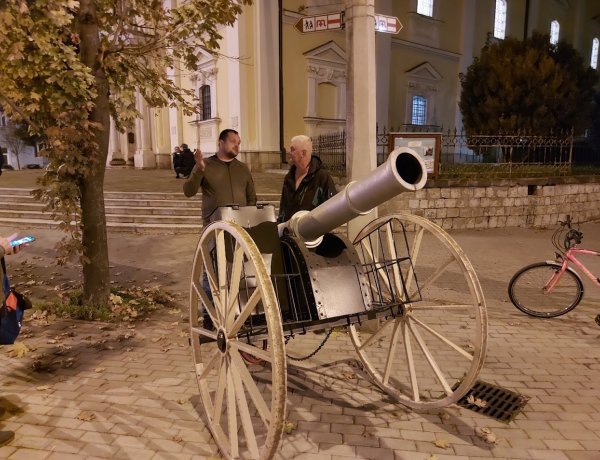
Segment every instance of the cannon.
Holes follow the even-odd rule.
[[[287,398],[287,367],[295,363],[286,353],[289,341],[309,333],[337,328],[346,332],[356,353],[356,377],[370,381],[397,402],[415,410],[427,410],[445,407],[459,400],[472,388],[485,359],[487,328],[485,300],[475,272],[461,248],[443,229],[421,216],[403,213],[380,217],[367,224],[351,242],[339,227],[403,192],[413,192],[425,186],[426,172],[422,159],[409,148],[394,149],[386,162],[363,179],[349,184],[342,191],[310,212],[300,211],[286,223],[277,225],[273,205],[219,207],[215,220],[203,230],[193,260],[189,305],[190,338],[200,395],[209,428],[224,458],[270,459],[275,454],[283,432]],[[210,326],[203,321],[206,314],[213,320]],[[323,346],[328,334],[313,354]]]

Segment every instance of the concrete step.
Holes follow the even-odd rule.
[[[161,192],[128,192],[106,191],[104,193],[105,199],[119,199],[140,200],[144,201],[153,200],[172,200],[190,202],[201,202],[201,193],[191,197],[186,197],[183,193]],[[0,197],[5,196],[13,196],[26,197],[34,201],[34,197],[30,193],[34,190],[30,188],[4,188],[0,187]],[[277,193],[258,193],[257,196],[258,201],[279,201],[281,195]]]
[[[135,223],[107,222],[107,229],[110,231],[117,231],[130,233],[153,234],[166,234],[195,233],[200,234],[203,226],[199,223],[195,224],[179,224],[175,225],[171,224],[145,223]],[[58,228],[59,222],[47,219],[33,219],[11,218],[2,218],[3,225],[12,226],[18,226],[22,233],[34,233],[28,229],[43,228]]]
[[[177,233],[200,233],[202,228],[201,221],[202,194],[187,198],[181,193],[147,192],[112,192],[105,192],[105,203],[107,226],[111,231],[158,233],[172,234]],[[58,226],[59,222],[53,220],[50,213],[43,210],[45,205],[31,196],[31,189],[9,188],[0,188],[0,220],[6,224],[14,224],[26,228],[53,228]],[[259,194],[258,199],[260,203],[273,205],[277,213],[280,195],[274,194]]]
[[[107,213],[106,218],[107,222],[124,223],[150,223],[165,224],[170,223],[171,225],[182,224],[197,224],[201,220],[200,215],[148,215],[124,214],[111,214]],[[19,211],[2,209],[0,212],[0,221],[4,221],[8,218],[12,218],[36,220],[41,220],[46,219],[51,220],[51,214],[38,211]]]

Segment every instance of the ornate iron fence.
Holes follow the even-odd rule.
[[[457,176],[462,177],[476,176],[481,177],[531,177],[567,175],[588,170],[600,173],[600,147],[592,144],[588,138],[575,140],[572,131],[555,132],[545,136],[533,135],[523,132],[493,135],[468,135],[463,131],[448,131],[444,133],[439,126],[402,125],[399,129],[390,129],[378,125],[376,131],[376,149],[378,166],[384,162],[389,152],[389,134],[396,132],[431,132],[442,133],[440,155],[440,175],[447,177]],[[346,132],[340,132],[319,136],[313,139],[313,152],[320,157],[334,175],[343,176],[346,172]]]
[[[324,164],[329,170],[332,175],[339,176],[346,176],[346,132],[344,131],[328,134],[320,135],[316,137],[312,138],[313,144],[313,155],[319,156]]]

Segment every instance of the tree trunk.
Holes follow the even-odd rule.
[[[106,305],[110,291],[110,281],[107,238],[103,188],[106,162],[108,153],[110,121],[108,80],[98,61],[100,54],[100,39],[96,6],[94,0],[81,0],[78,19],[80,34],[80,51],[81,61],[93,70],[97,91],[97,97],[94,108],[90,115],[90,121],[99,123],[104,129],[96,131],[95,140],[98,146],[98,151],[85,152],[86,155],[95,156],[97,160],[93,162],[94,172],[80,181],[82,226],[83,264],[83,302],[92,305]]]

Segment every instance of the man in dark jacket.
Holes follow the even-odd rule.
[[[195,164],[194,153],[189,149],[187,144],[181,144],[181,151],[179,161],[179,166],[175,168],[176,176],[182,175],[185,177],[189,176]]]
[[[308,136],[299,135],[292,138],[289,154],[289,162],[292,166],[284,179],[280,204],[278,222],[286,222],[297,212],[301,210],[310,211],[337,193],[335,185],[330,174],[324,167],[321,160],[316,156],[312,156],[312,141]]]

